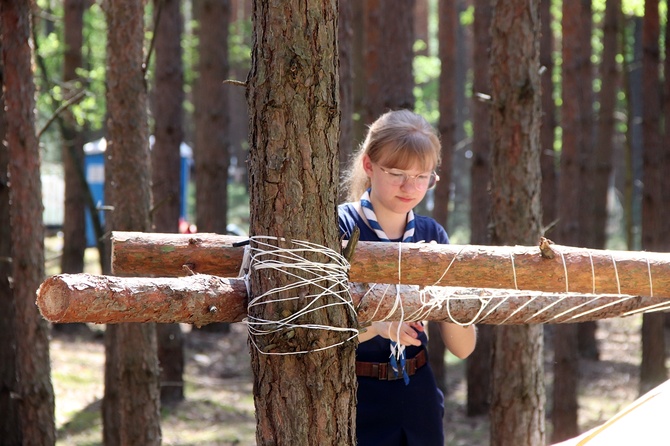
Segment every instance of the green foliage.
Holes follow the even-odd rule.
[[[76,70],[79,79],[67,85],[63,82],[64,27],[62,3],[39,0],[37,4],[39,9],[34,22],[35,58],[37,63],[36,82],[38,86],[37,105],[37,113],[38,127],[45,125],[59,107],[63,106],[68,99],[65,95],[68,90],[70,97],[74,92],[83,91],[82,98],[66,107],[75,117],[76,124],[81,128],[98,129],[102,127],[105,114],[105,82],[106,26],[104,14],[99,5],[95,2],[84,13],[82,54],[85,65]],[[42,137],[47,149],[47,158],[58,158],[49,151],[57,150],[57,144],[49,144],[60,139],[58,127],[52,125]]]
[[[415,80],[414,94],[415,98],[415,111],[424,116],[430,123],[436,123],[439,118],[439,88],[440,62],[439,57],[418,55],[414,58],[413,69]]]

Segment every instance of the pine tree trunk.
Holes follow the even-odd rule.
[[[5,333],[0,338],[0,361],[3,365],[0,369],[0,413],[6,414],[0,418],[0,437],[9,444],[22,444],[18,412],[18,400],[13,396],[18,394],[17,381],[16,333],[15,322],[16,316],[12,290],[10,284],[12,274],[11,251],[12,243],[10,221],[10,210],[8,173],[9,156],[8,149],[5,144],[0,144],[0,333]],[[4,94],[0,87],[0,141],[5,139],[7,126],[6,119]],[[4,36],[1,36],[4,25],[0,23],[0,54],[2,54],[2,44]],[[0,57],[0,71],[4,71],[2,57]]]
[[[144,4],[132,1],[114,0],[104,4],[108,28],[107,63],[107,78],[108,140],[105,163],[105,204],[113,207],[106,220],[108,230],[130,230],[147,231],[151,228],[150,215],[151,198],[149,140],[143,46],[144,38]],[[154,324],[123,324],[107,326],[105,333],[105,389],[102,410],[104,443],[108,445],[129,444],[158,445],[161,441],[159,402],[159,372],[156,349],[156,333]]]
[[[453,158],[454,147],[456,140],[456,86],[457,48],[458,12],[455,0],[450,2],[438,2],[438,25],[439,55],[441,66],[439,81],[439,116],[438,131],[440,135],[442,146],[442,158],[441,165],[437,168],[440,179],[436,186],[434,193],[435,206],[433,212],[433,217],[447,229],[450,194],[452,180]]]
[[[197,29],[198,47],[198,76],[194,86],[195,127],[194,172],[196,195],[196,222],[199,232],[226,233],[228,204],[227,193],[228,169],[230,162],[228,151],[228,128],[229,122],[227,114],[228,91],[231,87],[224,84],[229,72],[228,51],[228,25],[230,21],[230,0],[196,0],[193,5],[195,17],[199,25]]]
[[[65,177],[65,202],[63,228],[63,252],[61,262],[61,271],[65,273],[78,273],[84,270],[84,255],[86,247],[85,223],[86,191],[87,186],[83,172],[83,163],[84,157],[82,133],[76,129],[76,121],[72,112],[68,109],[64,113],[62,131],[63,135],[63,148],[62,152]],[[76,71],[82,67],[83,24],[84,11],[86,6],[84,0],[69,0],[64,2],[64,39],[65,49],[63,69],[63,79],[65,87],[65,98],[68,99],[77,93],[78,88],[83,88],[78,83],[79,76]]]
[[[540,119],[539,42],[539,1],[494,1],[494,14],[491,28],[492,42],[491,51],[492,121],[492,173],[491,180],[492,202],[491,224],[493,244],[527,244],[541,235],[540,179]],[[492,395],[491,406],[491,445],[531,444],[536,445],[544,444],[544,413],[545,395],[543,377],[543,347],[542,326],[496,327],[494,331]]]
[[[491,128],[491,103],[484,98],[491,95],[489,75],[489,52],[491,44],[490,30],[493,10],[488,0],[478,0],[475,4],[473,65],[473,96],[471,105],[473,112],[473,128],[471,178],[471,200],[470,211],[471,243],[481,245],[489,244],[489,230],[488,225],[491,204],[488,189],[490,176]],[[470,416],[488,414],[490,406],[491,382],[492,326],[480,326],[478,332],[477,346],[467,361],[467,377],[468,381],[467,412]]]
[[[664,192],[664,177],[668,174],[663,169],[668,148],[662,145],[661,109],[660,56],[659,40],[660,34],[659,1],[655,0],[645,1],[645,9],[642,32],[643,55],[642,62],[642,99],[643,103],[642,128],[644,145],[643,152],[643,175],[644,181],[642,211],[642,249],[662,249],[667,251],[670,246],[670,240],[664,240],[667,223],[667,197]],[[663,314],[654,314],[643,317],[642,338],[642,360],[640,368],[640,393],[644,393],[667,379]]]
[[[365,96],[366,111],[365,122],[369,124],[386,111],[404,108],[412,110],[415,102],[413,93],[414,81],[412,70],[414,35],[414,0],[366,0],[366,7],[366,57],[365,66],[367,82]]]
[[[50,378],[49,344],[47,323],[40,315],[35,302],[35,293],[44,276],[44,246],[43,207],[41,199],[40,154],[35,127],[35,88],[32,69],[31,4],[26,1],[0,3],[0,29],[2,36],[3,79],[4,83],[6,123],[5,143],[8,149],[10,189],[11,272],[15,322],[13,339],[16,347],[16,385],[19,425],[23,444],[55,444],[54,393]]]
[[[582,188],[583,172],[580,171],[583,142],[582,128],[583,112],[579,96],[582,86],[579,78],[583,74],[580,70],[582,50],[581,15],[581,0],[565,0],[562,7],[562,26],[563,34],[562,55],[563,59],[562,76],[562,98],[563,102],[561,112],[562,140],[558,211],[560,218],[555,239],[561,243],[579,245],[581,232],[587,231],[580,216],[580,204],[583,197]],[[578,327],[574,325],[567,325],[556,328],[553,339],[554,355],[554,380],[552,404],[552,419],[553,427],[551,441],[556,442],[578,435],[577,414],[577,372],[579,347],[578,342]]]
[[[340,251],[336,217],[338,172],[337,157],[339,110],[337,76],[337,1],[309,4],[294,0],[271,8],[266,2],[254,1],[252,65],[247,94],[251,116],[249,166],[252,235],[282,237],[288,242],[270,242],[285,246],[292,240],[308,240]],[[314,444],[353,445],[355,441],[355,423],[356,379],[354,375],[355,341],[346,341],[342,333],[298,327],[290,330],[284,329],[271,336],[258,336],[250,343],[257,424],[257,441],[259,445],[307,445]],[[300,320],[300,324],[313,323],[329,326],[350,327],[355,326],[355,317],[341,306],[317,309]],[[278,271],[251,269],[251,299],[292,281]],[[279,301],[275,305],[251,307],[248,315],[266,320],[277,320],[297,310],[297,301]],[[304,354],[274,355],[262,354],[269,351],[285,352],[310,351]],[[315,292],[313,286],[301,286],[299,294]],[[312,351],[342,342],[340,346]],[[288,297],[285,292],[277,294],[275,298]],[[312,256],[313,261],[324,261],[317,256]],[[335,298],[326,296],[323,304]]]
[[[183,27],[179,0],[154,1],[155,12],[160,15],[156,30],[155,51],[155,88],[153,94],[153,107],[155,120],[154,143],[151,153],[152,169],[152,191],[155,207],[152,213],[155,231],[177,233],[179,229],[179,222],[181,206],[181,145],[184,139],[183,116],[184,86],[181,43]],[[184,400],[184,353],[183,349],[184,337],[179,325],[157,325],[158,360],[160,367],[160,392],[162,404],[172,404]]]

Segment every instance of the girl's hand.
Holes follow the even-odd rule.
[[[377,335],[381,336],[406,346],[411,345],[420,346],[421,342],[418,338],[418,332],[423,332],[424,328],[422,322],[405,322],[401,324],[396,321],[394,322],[376,322],[372,323],[367,332],[359,335],[359,340],[363,342]],[[398,339],[398,334],[400,335]]]

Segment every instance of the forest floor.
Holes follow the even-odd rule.
[[[243,446],[255,444],[255,420],[246,326],[234,323],[230,334],[212,334],[184,326],[186,354],[185,390],[186,400],[174,406],[162,408],[162,423],[163,445],[236,445]],[[79,336],[54,333],[51,343],[52,373],[56,397],[56,418],[58,433],[58,445],[101,445],[100,405],[103,392],[104,348],[102,337],[103,326],[90,326],[93,330]],[[582,360],[580,367],[579,416],[580,430],[585,431],[604,422],[638,397],[638,366],[640,358],[640,340],[639,331],[641,316],[600,321],[597,334],[601,351],[601,361]],[[465,412],[466,390],[464,378],[464,364],[451,357],[448,362],[448,394],[446,400],[447,445],[453,446],[488,446],[488,417],[466,417]],[[547,354],[546,372],[547,384],[551,383],[551,360]]]

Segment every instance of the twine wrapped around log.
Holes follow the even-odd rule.
[[[78,322],[101,323],[146,322],[170,323],[179,322],[203,325],[215,322],[242,322],[246,316],[248,296],[243,279],[225,279],[204,274],[178,278],[130,278],[81,274],[60,274],[47,279],[40,287],[37,294],[37,303],[44,317],[53,322],[65,323]],[[666,309],[670,304],[669,299],[636,296],[606,295],[553,294],[538,292],[521,292],[514,290],[431,287],[401,286],[400,293],[405,320],[445,321],[462,324],[479,323],[502,324],[551,323],[578,322],[621,316],[649,309]],[[400,308],[395,304],[396,294],[395,285],[350,283],[350,293],[361,324],[373,321],[402,319]]]

